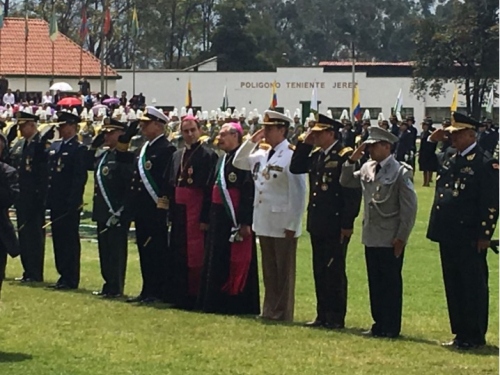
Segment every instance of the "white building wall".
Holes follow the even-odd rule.
[[[27,92],[40,92],[44,93],[49,90],[50,85],[51,77],[45,78],[28,78],[27,83]],[[23,77],[18,77],[14,78],[10,77],[6,77],[9,81],[9,86],[14,92],[18,89],[22,92],[24,92],[25,85],[25,81]],[[77,91],[79,90],[78,82],[79,78],[71,79],[66,78],[62,79],[55,78],[55,82],[59,82],[61,81],[66,82],[71,85],[74,90]],[[99,79],[88,79],[91,86],[91,90],[99,92],[101,87]],[[116,80],[107,80],[107,91],[110,96],[112,95],[114,90],[116,90]]]
[[[201,106],[208,111],[221,107],[224,87],[227,86],[229,105],[238,108],[245,107],[248,112],[256,108],[261,113],[270,106],[273,80],[277,82],[278,107],[283,107],[290,110],[292,114],[296,108],[301,108],[300,101],[310,101],[313,83],[317,85],[320,104],[320,112],[325,112],[330,107],[341,107],[350,108],[352,91],[351,86],[352,76],[351,72],[323,72],[323,67],[283,67],[274,72],[193,72],[171,71],[144,71],[136,72],[136,93],[142,92],[146,97],[148,105],[183,107],[185,103],[188,81],[191,78],[193,106]],[[396,100],[399,90],[402,89],[404,107],[413,108],[416,121],[422,120],[426,114],[426,107],[450,107],[455,86],[451,83],[445,86],[446,95],[438,100],[429,96],[419,99],[410,92],[412,81],[411,77],[366,77],[366,73],[356,73],[356,81],[359,87],[361,107],[381,107],[387,119]],[[132,82],[132,71],[123,70],[118,72],[123,78],[117,82],[117,91],[126,91],[131,98]],[[459,94],[458,107],[465,106],[465,98]]]

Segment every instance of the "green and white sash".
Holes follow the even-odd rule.
[[[119,218],[125,206],[118,207],[120,208],[113,207],[110,197],[109,190],[105,182],[103,171],[103,167],[106,160],[109,154],[109,151],[106,151],[102,157],[98,167],[96,175],[97,175],[97,180],[99,188],[109,210],[112,216],[108,220],[105,225],[108,227],[115,225],[119,223]]]
[[[227,154],[225,154],[220,165],[216,182],[220,192],[225,209],[228,214],[232,220],[233,224],[233,228],[231,230],[230,242],[238,242],[242,240],[238,235],[239,233],[240,225],[238,225],[234,208],[233,203],[228,190],[227,187],[224,170],[225,169],[226,161]]]
[[[147,191],[156,204],[158,201],[158,196],[159,190],[156,184],[149,171],[145,169],[146,157],[146,150],[149,144],[149,141],[147,141],[141,150],[138,162],[139,173]]]

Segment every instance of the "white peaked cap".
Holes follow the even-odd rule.
[[[178,116],[178,108],[175,107],[173,111],[172,117],[173,116],[179,117]]]
[[[231,117],[234,119],[238,119],[239,117],[239,111],[236,109],[235,109]]]
[[[296,108],[295,112],[294,113],[294,118],[300,118],[301,116],[301,112],[299,108]]]
[[[190,107],[189,110],[187,112],[187,116],[194,116],[193,111],[192,107],[191,109]]]
[[[72,112],[72,114],[78,116],[78,112],[76,108],[74,108]]]
[[[88,111],[86,107],[84,108],[83,109],[80,115],[81,118],[86,119],[88,116]]]
[[[253,119],[254,115],[252,111],[250,111],[248,115],[248,119]]]
[[[53,117],[52,115],[52,120],[57,120],[58,119],[57,112],[54,112]]]
[[[240,117],[246,117],[246,108],[244,107],[243,106],[240,113]]]
[[[94,119],[94,111],[90,110],[88,114],[88,119],[89,121],[93,121]]]
[[[231,117],[232,113],[231,108],[227,108],[225,112],[226,114],[226,118],[227,118]]]
[[[259,114],[258,117],[258,121],[259,123],[263,122],[263,116]]]
[[[207,120],[209,120],[209,112],[207,111],[203,111],[202,114],[202,119],[206,121]]]
[[[400,112],[396,112],[396,117],[398,122],[402,122],[403,120],[403,119]]]
[[[349,116],[348,111],[347,109],[344,109],[341,114],[340,119],[341,120],[349,120]]]
[[[202,119],[202,112],[199,110],[197,110],[196,115],[195,117],[199,119]]]
[[[316,121],[316,118],[314,113],[312,112],[311,111],[308,117],[308,120],[311,121]]]
[[[285,115],[286,116],[290,118],[291,118],[291,113],[289,109],[285,109],[284,113]]]
[[[380,112],[378,116],[378,121],[383,121],[385,120],[384,116],[382,112]]]
[[[326,116],[330,118],[331,119],[333,119],[333,115],[331,110],[329,110],[331,109],[327,110],[327,112]]]
[[[210,111],[210,115],[209,119],[212,120],[216,120],[217,118],[217,112],[216,110],[212,110]]]
[[[370,113],[368,109],[367,108],[364,112],[362,119],[363,120],[370,120],[371,118]]]
[[[180,114],[180,116],[181,118],[186,116],[187,114],[186,107],[181,107]]]

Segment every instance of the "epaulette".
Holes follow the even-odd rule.
[[[207,143],[210,138],[210,137],[206,135],[203,135],[199,137],[198,141],[201,143]]]
[[[295,145],[291,144],[289,144],[288,147],[290,150],[295,151],[296,147]]]
[[[303,133],[299,135],[297,139],[298,139],[298,141],[302,142],[304,141],[306,137],[306,133]]]
[[[346,153],[354,151],[353,150],[353,148],[349,147],[345,147],[341,149],[338,153],[339,156],[342,157],[346,154]]]
[[[321,150],[321,147],[317,146],[319,147],[314,148],[311,152],[312,153],[310,154],[315,153]]]
[[[410,171],[413,171],[413,167],[405,162],[400,162],[401,165],[405,168]]]
[[[259,143],[259,149],[263,150],[267,150],[266,151],[272,148],[270,144],[264,142],[260,142],[262,143]]]

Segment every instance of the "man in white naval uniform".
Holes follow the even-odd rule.
[[[286,138],[292,119],[277,112],[269,110],[264,113],[263,128],[255,133],[251,138],[243,144],[236,154],[233,163],[235,167],[252,172],[255,183],[255,193],[253,223],[253,230],[259,238],[262,255],[262,266],[265,291],[262,318],[272,320],[293,321],[297,240],[301,233],[301,221],[305,206],[306,182],[306,174],[294,175],[290,172],[289,167],[293,153],[292,148]],[[258,144],[265,138],[265,143]]]

